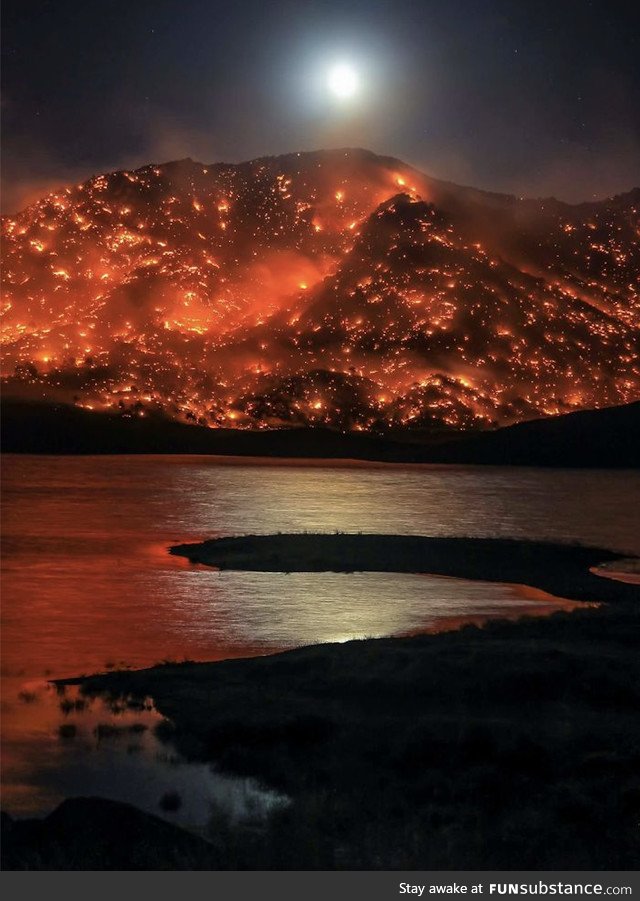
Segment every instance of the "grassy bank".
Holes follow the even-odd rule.
[[[589,571],[592,566],[613,561],[621,555],[603,549],[504,539],[452,538],[374,534],[295,534],[241,536],[173,546],[169,551],[192,561],[222,569],[271,572],[297,572],[302,571],[427,573],[471,579],[526,584],[559,596],[581,601],[610,601],[632,600],[639,593],[635,587],[604,580]]]
[[[640,677],[638,588],[589,575],[588,567],[612,558],[611,553],[584,548],[472,539],[401,539],[391,536],[272,536],[232,539],[173,549],[198,561],[249,569],[360,568],[424,571],[529,584],[566,597],[603,602],[603,606],[513,623],[495,621],[439,635],[360,641],[310,647],[272,656],[210,664],[187,663],[93,677],[82,682],[83,692],[152,697],[166,718],[165,737],[192,759],[209,760],[228,772],[254,775],[292,797],[292,804],[274,814],[267,826],[233,830],[218,814],[210,825],[218,866],[231,868],[538,869],[636,869],[640,853]]]

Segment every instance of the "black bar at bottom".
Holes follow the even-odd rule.
[[[156,901],[187,892],[189,901],[238,899],[242,901],[266,901],[271,899],[315,901],[384,901],[444,898],[481,898],[492,901],[513,897],[555,899],[568,896],[590,899],[634,898],[640,901],[640,871],[567,871],[540,872],[510,871],[419,872],[385,871],[357,872],[106,872],[3,872],[0,884],[14,893],[5,897],[18,897],[18,892],[34,891],[44,898],[64,893],[65,901],[90,897],[94,901],[113,901],[115,892],[122,892],[131,897],[140,892]]]

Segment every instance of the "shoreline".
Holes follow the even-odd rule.
[[[273,571],[274,541],[288,545],[288,565],[353,565],[354,557],[335,558],[336,547],[359,552],[379,571],[415,563],[415,554],[440,556],[439,568],[489,573],[502,560],[501,582],[516,571],[536,590],[561,585],[581,603],[576,609],[510,621],[496,619],[446,632],[308,646],[274,654],[206,663],[187,662],[57,681],[57,686],[79,685],[81,693],[116,699],[151,698],[165,720],[164,739],[188,760],[208,763],[226,773],[252,777],[292,799],[258,831],[238,831],[212,820],[208,849],[210,869],[510,869],[621,869],[632,869],[640,853],[637,824],[640,724],[639,593],[637,587],[591,574],[587,566],[620,558],[614,552],[582,547],[482,539],[423,539],[377,536],[386,542],[385,559],[373,536],[325,535],[318,560],[318,536],[252,536],[178,547],[181,552],[236,566],[249,564]],[[31,838],[18,847],[20,860],[33,863]],[[316,542],[315,559],[309,556],[309,543]]]

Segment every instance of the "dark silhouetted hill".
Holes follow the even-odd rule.
[[[98,413],[60,404],[32,403],[7,398],[2,405],[2,448],[5,453],[61,454],[203,454],[255,457],[364,460],[394,463],[442,463],[571,467],[636,468],[640,462],[640,402],[600,410],[584,411],[518,424],[493,431],[463,434],[447,437],[445,433],[395,432],[386,435],[357,432],[344,433],[324,428],[299,428],[263,430],[212,429],[195,425],[188,425],[156,415],[140,417]]]

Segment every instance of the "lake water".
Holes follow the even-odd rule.
[[[187,765],[160,743],[152,729],[159,716],[153,709],[113,711],[97,699],[89,705],[58,695],[46,680],[126,665],[141,667],[167,658],[209,660],[266,653],[303,644],[372,636],[413,634],[498,615],[548,612],[563,602],[520,587],[420,575],[219,573],[167,554],[168,545],[231,534],[335,530],[430,535],[500,536],[578,542],[640,554],[640,472],[510,468],[273,462],[197,457],[53,457],[6,456],[3,468],[3,805],[16,815],[41,814],[72,794],[97,794],[131,801],[158,814],[161,795],[175,791],[183,798],[180,810],[163,816],[202,825],[213,802],[238,819],[283,801],[250,780],[232,780],[202,766]]]

